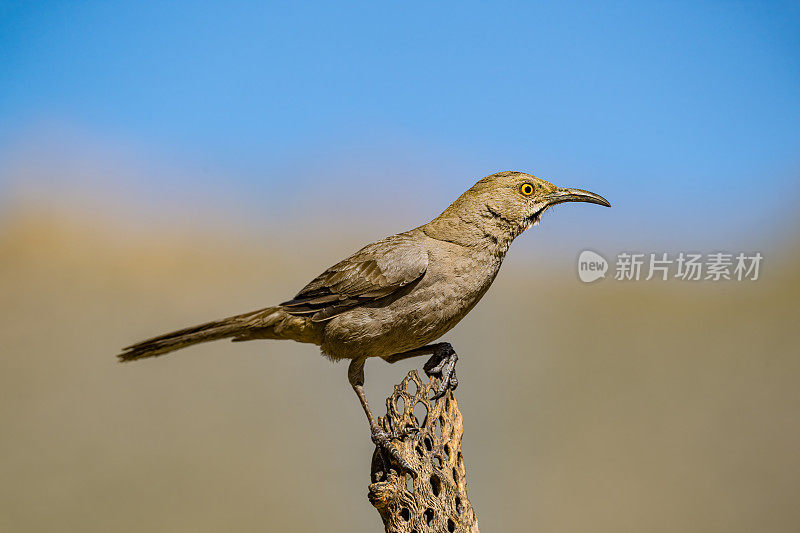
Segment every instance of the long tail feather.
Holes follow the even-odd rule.
[[[278,308],[271,307],[183,329],[155,337],[124,348],[122,353],[117,355],[118,359],[123,362],[160,355],[192,345],[246,334],[249,328],[275,312]]]

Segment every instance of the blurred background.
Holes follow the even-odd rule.
[[[613,209],[575,204],[558,207],[514,244],[492,289],[472,313],[446,337],[460,353],[458,396],[465,419],[464,452],[470,498],[485,531],[584,532],[800,531],[800,360],[798,356],[800,137],[800,7],[796,2],[312,3],[4,2],[0,4],[0,389],[0,531],[380,531],[380,518],[365,499],[372,447],[363,414],[346,380],[346,368],[321,358],[312,346],[273,342],[207,344],[162,358],[121,365],[113,357],[121,347],[162,332],[284,301],[321,271],[370,241],[428,222],[480,177],[501,170],[525,170],[560,185],[586,188],[609,198]],[[620,252],[761,252],[764,257],[758,282],[578,281],[575,259],[586,248],[612,259]],[[424,363],[413,360],[391,366],[377,360],[367,364],[367,393],[377,410],[405,372]]]

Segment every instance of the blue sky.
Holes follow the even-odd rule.
[[[434,183],[431,205],[449,201],[480,176],[500,169],[528,170],[560,184],[592,188],[610,198],[617,209],[608,224],[635,226],[645,232],[691,235],[706,227],[710,236],[737,234],[768,235],[792,214],[800,180],[800,4],[789,2],[556,2],[352,3],[6,2],[0,4],[0,157],[11,158],[43,139],[58,144],[73,136],[127,147],[139,158],[176,162],[186,171],[141,178],[136,186],[157,191],[191,182],[193,167],[216,169],[207,187],[243,197],[292,190],[285,178],[290,173],[303,189],[339,180],[347,186],[365,184],[373,198],[404,184]]]

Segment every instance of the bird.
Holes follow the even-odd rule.
[[[168,333],[128,346],[116,357],[123,362],[158,356],[196,344],[228,338],[236,342],[264,339],[285,339],[318,345],[323,355],[334,361],[349,360],[348,379],[359,400],[368,422],[372,441],[382,453],[392,455],[407,471],[412,469],[390,442],[397,436],[380,429],[368,403],[364,390],[364,363],[369,358],[380,358],[389,363],[424,355],[432,356],[422,367],[428,376],[440,378],[431,400],[437,400],[459,385],[455,369],[458,356],[450,342],[434,342],[450,330],[474,308],[495,280],[512,241],[526,230],[539,224],[545,211],[555,205],[567,202],[585,202],[611,207],[610,203],[600,195],[581,189],[559,187],[534,175],[517,171],[503,171],[484,177],[460,196],[436,218],[416,228],[384,238],[368,245],[318,275],[291,299],[276,305]]]

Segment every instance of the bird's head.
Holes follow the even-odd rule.
[[[482,179],[461,196],[468,198],[473,205],[482,211],[484,216],[502,218],[524,230],[539,223],[542,215],[549,207],[566,202],[583,202],[594,203],[610,207],[610,203],[604,198],[594,193],[580,189],[558,187],[549,182],[526,173],[509,171],[493,174]],[[485,205],[485,210],[481,208],[481,204]]]
[[[571,202],[588,202],[610,207],[610,203],[604,198],[594,193],[580,189],[559,187],[549,182],[529,174],[513,171],[494,173],[482,179],[458,198],[451,206],[431,223],[433,232],[443,232],[453,237],[446,239],[461,242],[464,238],[456,238],[455,233],[461,233],[472,239],[479,238],[481,232],[489,238],[498,240],[506,247],[518,235],[532,226],[539,224],[542,214],[549,208],[560,203]]]

